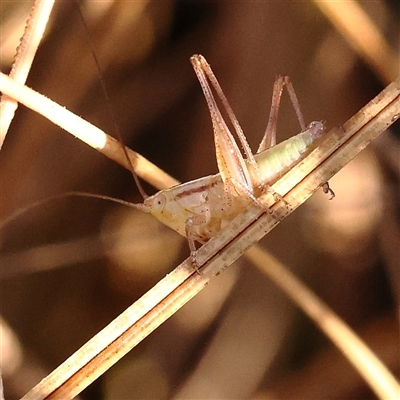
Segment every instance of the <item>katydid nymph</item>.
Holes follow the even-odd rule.
[[[256,154],[253,154],[237,119],[208,63],[202,55],[193,55],[191,61],[204,93],[212,121],[219,173],[201,178],[163,190],[149,197],[144,192],[131,164],[126,148],[121,144],[130,168],[144,200],[140,205],[105,196],[78,192],[71,192],[53,197],[54,199],[66,196],[85,196],[105,199],[120,203],[151,214],[166,225],[188,239],[193,264],[197,270],[195,242],[204,243],[252,204],[256,204],[270,212],[269,207],[262,203],[261,196],[267,192],[272,194],[277,201],[285,201],[280,195],[272,190],[271,186],[282,176],[302,160],[315,146],[315,141],[321,137],[325,129],[321,122],[313,122],[306,127],[296,94],[288,77],[277,76],[274,84],[271,108],[267,128]],[[281,96],[285,85],[288,91],[299,121],[301,129],[300,133],[283,142],[276,144],[276,126]],[[244,152],[243,156],[217,104],[213,91],[214,89],[238,137]],[[2,223],[10,222],[22,212],[18,211]],[[324,191],[334,196],[328,185],[324,184]],[[49,198],[32,205],[37,206],[52,199]],[[25,207],[23,213],[32,207]]]
[[[195,242],[204,243],[218,232],[252,203],[265,207],[259,200],[260,195],[270,191],[278,201],[281,197],[269,187],[311,151],[314,143],[325,132],[322,122],[313,122],[306,128],[293,87],[288,77],[278,76],[275,81],[270,114],[267,128],[256,155],[253,154],[238,121],[209,65],[202,55],[193,55],[191,61],[204,93],[212,120],[219,174],[204,177],[161,191],[150,197],[145,198],[142,204],[131,205],[135,208],[150,213],[163,223],[188,239],[193,263],[196,267],[196,251]],[[276,126],[280,100],[284,85],[287,88],[301,126],[301,133],[276,145]],[[243,156],[219,109],[211,88],[215,90],[238,137],[245,155]],[[323,190],[334,196],[327,183]]]

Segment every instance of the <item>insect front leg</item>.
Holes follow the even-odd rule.
[[[199,267],[196,257],[197,253],[197,249],[195,245],[195,241],[199,239],[197,237],[195,234],[195,228],[206,224],[208,219],[206,215],[197,215],[189,218],[185,221],[185,232],[188,242],[191,256],[191,260],[196,272],[200,274]]]

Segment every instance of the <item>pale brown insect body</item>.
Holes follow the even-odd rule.
[[[253,201],[251,197],[243,196],[237,193],[226,193],[221,174],[217,174],[193,180],[159,192],[152,196],[145,199],[143,204],[139,205],[140,210],[150,213],[160,221],[182,235],[202,243],[214,236],[228,223],[235,217],[246,209]],[[307,130],[255,156],[261,175],[269,178],[264,181],[265,185],[271,185],[304,157],[309,151],[311,146],[323,133],[322,122],[313,122]],[[262,189],[258,188],[261,195]]]
[[[300,111],[296,109],[303,132],[275,146],[276,126],[276,116],[279,106],[280,97],[284,84],[291,85],[289,79],[280,77],[276,81],[270,119],[265,135],[260,145],[258,154],[253,155],[238,122],[206,60],[201,55],[194,55],[191,60],[203,89],[212,118],[219,174],[203,177],[159,192],[145,199],[143,204],[135,205],[138,209],[150,213],[163,223],[188,238],[193,257],[196,249],[194,243],[196,241],[203,243],[215,235],[225,226],[252,203],[262,205],[258,199],[260,195],[271,190],[270,186],[308,154],[313,147],[313,143],[322,135],[324,128],[322,122],[312,122],[306,130]],[[247,158],[243,157],[213,97],[209,81],[217,93],[241,142]],[[294,91],[291,95],[294,106],[299,106]]]

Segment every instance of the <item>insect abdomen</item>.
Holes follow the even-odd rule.
[[[319,122],[314,122],[309,125],[308,129],[295,136],[288,139],[257,155],[256,156],[256,160],[260,170],[262,178],[265,184],[272,184],[301,160],[311,149],[314,142],[320,137],[323,132],[323,124]]]

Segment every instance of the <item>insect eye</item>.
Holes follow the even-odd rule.
[[[154,201],[154,206],[160,209],[163,209],[165,205],[167,200],[165,195],[163,193],[159,193],[155,196]]]

